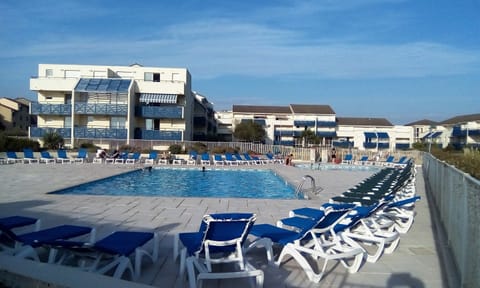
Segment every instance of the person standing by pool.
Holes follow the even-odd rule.
[[[336,161],[336,150],[334,146],[331,151],[331,160],[334,164]]]

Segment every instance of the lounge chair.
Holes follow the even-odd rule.
[[[346,154],[342,160],[342,162],[340,163],[345,164],[353,164],[353,155],[351,154]]]
[[[210,156],[208,152],[204,152],[201,156],[201,165],[211,165]]]
[[[272,247],[274,243],[283,246],[280,255],[275,263],[278,267],[284,258],[289,255],[295,259],[305,272],[310,281],[317,283],[321,280],[327,268],[327,264],[331,259],[339,262],[347,268],[350,273],[358,272],[364,256],[364,250],[358,246],[343,242],[337,237],[330,237],[328,240],[325,235],[331,234],[331,229],[348,215],[351,210],[347,209],[326,209],[319,219],[293,217],[280,220],[282,225],[295,227],[295,229],[289,229],[267,224],[254,225],[250,234],[258,237],[249,245],[248,249],[255,247],[265,247],[268,261],[273,261],[273,249]],[[322,259],[324,260],[322,271],[315,273],[307,259],[307,255],[317,260]]]
[[[131,158],[126,159],[125,162],[127,164],[133,164],[140,163],[141,159],[141,153],[139,152],[134,152]]]
[[[225,153],[225,163],[228,165],[232,165],[230,166],[234,165],[238,166],[239,164],[239,162],[235,159],[234,159],[232,154],[230,153]]]
[[[391,155],[392,156],[388,156],[385,161],[380,161],[379,164],[384,166],[388,166],[391,167],[395,158],[395,157]]]
[[[266,153],[265,155],[267,158],[268,163],[279,163],[283,164],[284,162],[284,160],[283,159],[279,159],[275,157],[274,156],[274,155],[270,153]]]
[[[187,266],[189,284],[190,288],[196,287],[202,281],[208,279],[217,279],[251,277],[255,277],[257,286],[263,286],[263,271],[255,268],[245,260],[242,247],[256,218],[255,214],[247,213],[224,213],[205,215],[203,218],[198,232],[182,233],[175,236],[174,243],[174,261],[178,256],[180,250],[180,277],[183,277],[185,266]],[[212,266],[218,264],[223,264],[226,263],[234,263],[238,265],[238,269],[232,272],[213,272]]]
[[[186,160],[182,158],[177,158],[175,155],[174,158],[172,160],[172,164],[175,165],[182,165],[187,164],[187,161]]]
[[[11,230],[17,228],[33,225],[35,225],[34,231],[38,231],[40,229],[41,223],[40,219],[22,216],[8,216],[10,217],[6,217],[0,218],[0,226],[1,226],[5,229]]]
[[[247,165],[254,164],[250,162],[245,158],[243,157],[238,153],[234,153],[236,154],[233,154],[234,159],[236,159],[238,163],[238,164]]]
[[[19,158],[16,153],[17,152],[9,151],[8,151],[6,152],[7,156],[7,163],[23,163],[23,159]]]
[[[147,159],[145,159],[145,164],[149,164],[153,165],[157,163],[158,153],[157,151],[150,151],[149,155]]]
[[[74,163],[83,163],[87,162],[88,154],[86,149],[82,148],[78,150],[78,154],[77,155],[73,160]]]
[[[225,163],[223,159],[222,155],[218,154],[214,154],[214,157],[213,162],[215,166],[224,166]]]
[[[40,163],[46,163],[44,164],[52,163],[56,163],[56,159],[50,155],[51,154],[47,151],[42,151],[40,152],[41,154]]]
[[[263,163],[259,158],[255,156],[250,156],[246,151],[243,155],[248,164],[253,165],[251,164],[258,165],[263,164]]]
[[[59,163],[63,164],[66,163],[73,163],[73,160],[67,156],[66,150],[60,149],[58,150],[57,151],[57,155],[56,162]]]
[[[360,165],[366,165],[368,163],[369,157],[367,155],[363,155],[358,161],[355,161],[355,164]]]
[[[114,160],[114,164],[123,164],[127,162],[125,161],[127,161],[129,157],[129,152],[127,151],[125,151],[121,153],[119,157]]]
[[[95,273],[104,274],[111,272],[114,278],[121,278],[127,270],[133,280],[137,280],[141,273],[141,266],[143,257],[147,256],[154,264],[158,259],[159,242],[157,233],[147,232],[121,231],[117,231],[96,242],[83,242],[64,240],[45,241],[53,251],[50,263],[65,264],[72,262],[72,258],[78,262],[83,264],[79,266],[80,269]],[[150,242],[153,242],[152,252],[148,252],[144,247]],[[134,265],[129,257],[134,254]]]
[[[28,148],[24,148],[23,150],[24,154],[24,158],[23,159],[24,163],[39,163],[39,159],[35,157],[32,149]]]
[[[197,165],[197,161],[198,155],[196,151],[195,150],[191,150],[189,153],[189,157],[187,161],[187,165]]]
[[[92,242],[95,238],[95,229],[90,227],[70,225],[61,225],[50,228],[18,235],[11,230],[8,225],[0,225],[0,230],[2,233],[2,240],[0,244],[1,249],[0,253],[3,254],[12,255],[16,257],[32,259],[38,261],[40,260],[36,250],[36,248],[43,246],[45,243],[56,240],[69,239],[90,234],[90,239]],[[50,258],[53,255],[49,255]]]

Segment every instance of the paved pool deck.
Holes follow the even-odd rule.
[[[136,283],[79,271],[68,267],[62,267],[4,256],[0,256],[0,281],[7,285],[35,281],[37,287],[86,287],[91,284],[101,287],[186,287],[187,283],[178,278],[178,262],[174,262],[172,257],[173,237],[177,233],[197,230],[202,216],[207,213],[224,212],[253,212],[257,214],[257,223],[275,224],[277,219],[286,217],[291,209],[305,206],[318,207],[332,197],[338,195],[370,175],[372,171],[310,170],[278,164],[261,165],[254,168],[271,169],[296,187],[305,174],[312,176],[323,190],[315,200],[281,200],[229,198],[193,198],[145,197],[125,196],[121,197],[101,196],[55,195],[46,193],[60,189],[144,167],[136,165],[111,165],[87,163],[83,164],[13,164],[0,166],[0,216],[21,215],[36,217],[42,219],[42,228],[66,223],[92,226],[97,228],[97,240],[116,230],[130,230],[157,231],[160,236],[160,259],[156,264],[144,263],[141,277]],[[429,210],[429,201],[421,168],[417,167],[416,191],[423,199],[416,204],[417,214],[414,225],[408,233],[401,236],[400,244],[394,253],[382,256],[377,263],[365,263],[357,273],[350,275],[342,265],[330,265],[326,277],[318,284],[311,283],[295,261],[286,261],[280,268],[267,265],[263,250],[253,251],[247,255],[254,265],[264,270],[265,276],[264,287],[448,287],[455,283],[455,274],[449,264],[448,251],[433,211]],[[241,280],[206,281],[204,287],[248,287],[248,282]],[[201,165],[196,168],[201,173]]]

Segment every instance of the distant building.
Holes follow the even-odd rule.
[[[269,106],[233,105],[232,111],[217,113],[218,132],[224,139],[228,139],[235,129],[236,125],[245,121],[253,121],[265,127],[266,133],[266,144],[294,146],[305,146],[303,135],[308,131],[319,137],[321,145],[331,145],[344,148],[353,148],[361,150],[390,150],[411,148],[413,136],[413,131],[411,127],[394,125],[384,118],[369,118],[337,117],[333,109],[328,105],[306,105],[292,104],[288,106]]]
[[[63,65],[59,64],[39,64],[38,76],[30,79],[30,89],[37,92],[38,102],[31,103],[31,114],[38,116],[38,126],[30,128],[30,137],[41,137],[48,131],[56,131],[64,137],[67,145],[73,145],[77,139],[89,139],[96,143],[108,140],[122,140],[129,144],[136,140],[171,140],[180,141],[193,139],[193,121],[195,98],[191,91],[191,76],[186,68],[170,68],[146,67],[136,64],[129,66]]]
[[[4,97],[5,98],[0,98],[0,112],[2,124],[5,130],[17,130],[21,132],[27,133],[29,128],[30,124],[29,106],[20,100],[8,98]]]
[[[194,91],[193,90],[193,94],[195,98],[194,113],[193,118],[193,125],[194,129],[193,134],[193,141],[203,141],[207,140],[216,139],[217,127],[213,105],[206,97]]]
[[[462,115],[458,116],[442,121],[441,124],[445,129],[446,133],[449,137],[448,143],[452,144],[456,148],[461,148],[465,146],[469,146],[473,147],[480,148],[480,114],[470,114],[468,115]]]

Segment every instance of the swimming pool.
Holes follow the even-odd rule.
[[[53,192],[49,194],[103,195],[120,196],[149,196],[172,197],[217,197],[281,199],[296,199],[294,188],[270,170],[252,169],[208,169],[203,172],[197,168],[159,168],[150,170],[138,170],[100,180]]]

